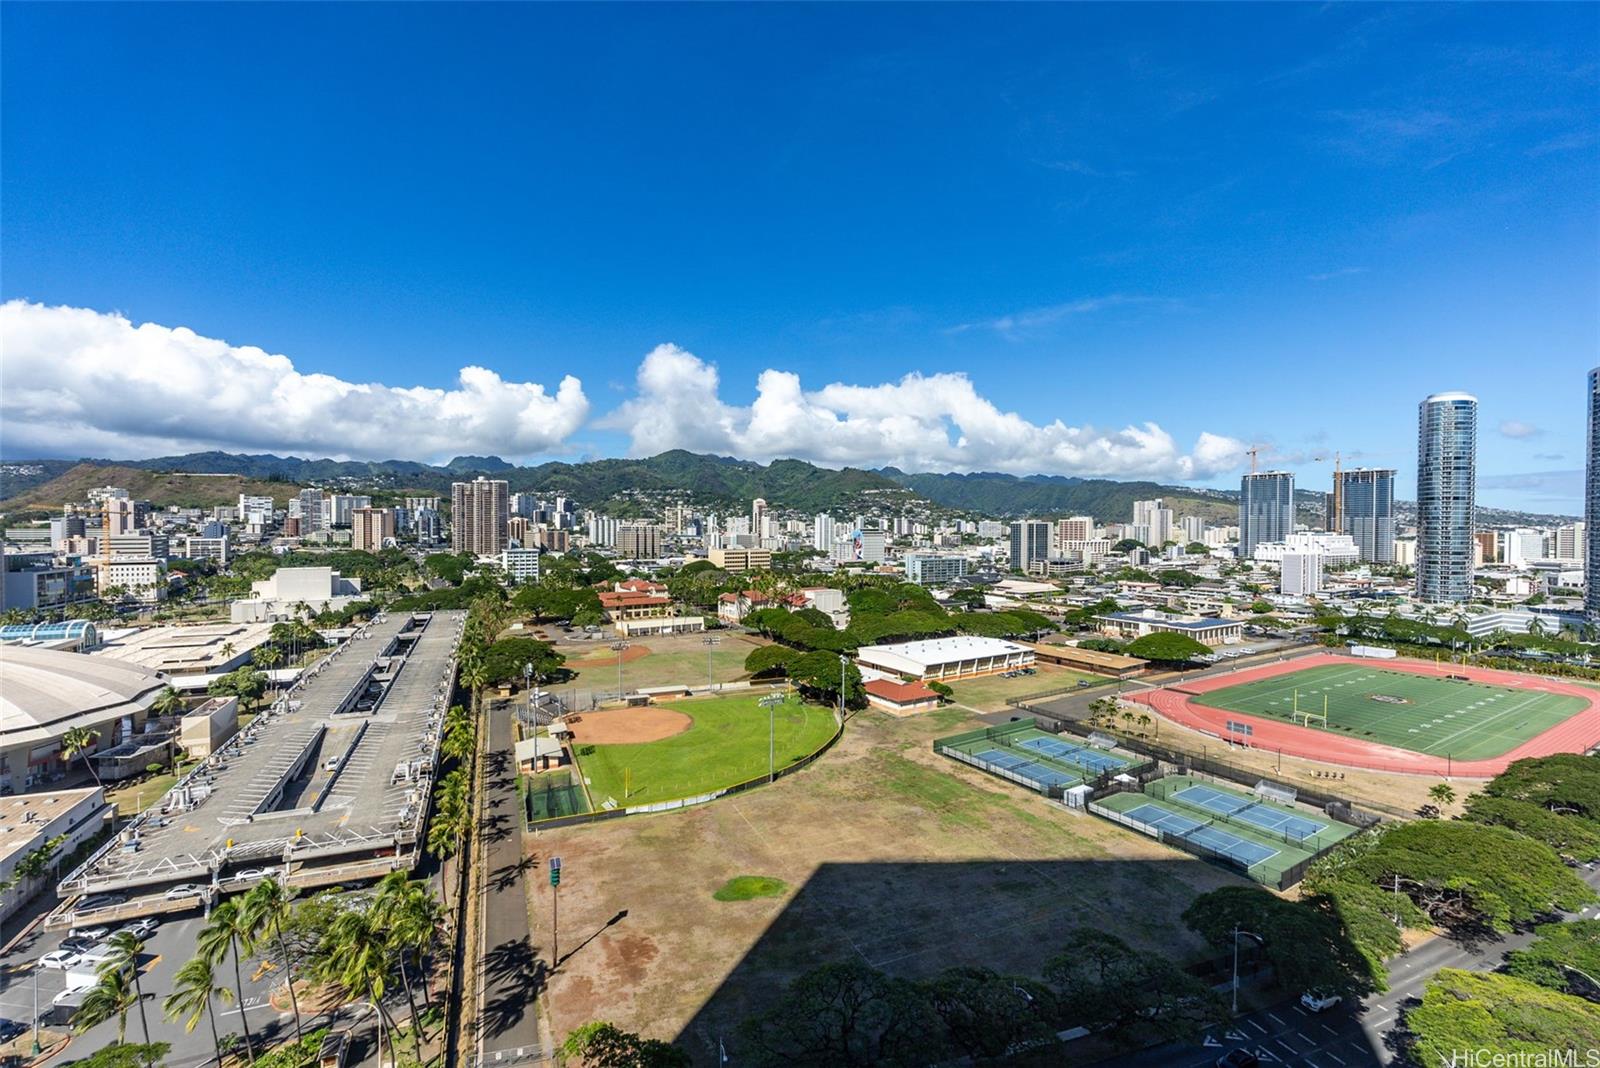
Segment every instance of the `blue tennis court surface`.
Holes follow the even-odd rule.
[[[978,759],[1031,780],[1044,786],[1077,784],[1080,778],[1025,758],[1015,753],[997,748],[991,748],[972,754]]]
[[[1018,743],[1019,747],[1035,751],[1049,757],[1067,762],[1093,771],[1097,773],[1125,766],[1126,762],[1117,757],[1088,748],[1068,743],[1056,738],[1042,737],[1032,737]]]
[[[1145,804],[1124,813],[1126,817],[1140,823],[1163,831],[1185,837],[1205,825],[1202,822],[1153,804]]]
[[[1266,846],[1251,842],[1211,824],[1187,836],[1188,840],[1198,843],[1219,853],[1235,858],[1248,867],[1276,856],[1279,851]]]
[[[1199,844],[1216,852],[1234,858],[1248,867],[1276,856],[1279,851],[1247,840],[1214,825],[1207,825],[1199,821],[1154,804],[1144,804],[1122,814],[1129,819]]]
[[[1311,838],[1326,829],[1326,824],[1242,798],[1236,795],[1204,785],[1192,785],[1171,795],[1176,800],[1226,816],[1232,819],[1297,839]]]

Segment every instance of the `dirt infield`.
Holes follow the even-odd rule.
[[[1175,723],[1222,738],[1228,721],[1246,721],[1253,727],[1252,746],[1263,750],[1276,751],[1325,763],[1412,774],[1489,778],[1502,772],[1515,760],[1567,752],[1582,752],[1600,741],[1600,692],[1559,680],[1500,670],[1402,659],[1374,660],[1327,654],[1317,654],[1231,673],[1184,681],[1181,685],[1126,695]],[[1588,708],[1498,757],[1469,761],[1455,761],[1271,719],[1201,706],[1191,699],[1196,695],[1326,665],[1358,665],[1427,676],[1466,675],[1471,681],[1583,698]]]
[[[659,741],[684,732],[692,725],[692,719],[684,713],[656,706],[643,706],[587,712],[567,718],[566,722],[573,730],[576,743],[604,745],[645,743]]]

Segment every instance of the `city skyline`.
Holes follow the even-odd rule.
[[[1409,411],[1415,397],[1460,388],[1482,398],[1478,494],[1484,503],[1576,515],[1582,508],[1585,415],[1560,397],[1600,347],[1594,316],[1595,67],[1579,9],[1185,9],[1157,31],[1128,9],[873,11],[699,9],[611,24],[582,9],[485,8],[447,20],[429,9],[190,10],[100,10],[88,21],[45,7],[14,6],[7,18],[5,304],[6,393],[0,455],[139,457],[202,449],[424,460],[493,453],[520,461],[691,451],[906,470],[1069,474],[1224,487],[1236,485],[1252,443],[1306,487],[1332,484],[1311,456],[1397,470],[1397,497],[1415,495]],[[195,55],[210,103],[133,63],[119,42],[150,38]],[[430,97],[399,82],[383,54],[421,48],[460,88]],[[314,76],[267,96],[242,74],[259,50]],[[585,64],[598,90],[538,41],[610,42]],[[1206,58],[1185,47],[1196,32],[1227,43]],[[347,90],[329,99],[315,74],[343,77],[350,50]],[[653,175],[629,197],[604,175]],[[185,180],[141,182],[133,199],[127,175],[173,173]],[[741,86],[742,105],[723,115],[728,83]],[[512,64],[500,41],[534,50]],[[101,108],[110,83],[126,112]]]

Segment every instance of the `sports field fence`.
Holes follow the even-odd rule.
[[[1128,735],[1116,728],[1054,715],[1044,709],[1027,708],[1038,728],[1053,733],[1070,733],[1086,738],[1094,734],[1108,734],[1115,738],[1118,748],[1157,760],[1184,770],[1198,772],[1239,784],[1253,791],[1260,782],[1297,792],[1298,800],[1318,807],[1331,818],[1362,828],[1373,826],[1382,821],[1381,815],[1357,807],[1347,798],[1264,776],[1260,770],[1243,767],[1210,752],[1195,753],[1151,740]],[[1395,816],[1409,818],[1414,814],[1401,808],[1364,801],[1365,806]]]

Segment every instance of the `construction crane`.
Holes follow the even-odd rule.
[[[1334,465],[1333,476],[1333,490],[1327,516],[1327,530],[1334,532],[1342,531],[1342,468],[1341,453],[1336,451],[1333,458]],[[1327,462],[1327,456],[1313,456],[1313,462]]]
[[[1258,471],[1258,456],[1262,449],[1260,446],[1253,445],[1245,451],[1251,459],[1250,473],[1255,475]]]

